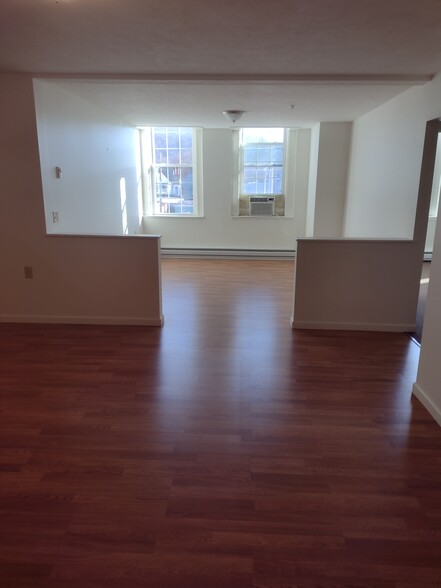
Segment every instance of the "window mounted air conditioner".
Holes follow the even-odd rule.
[[[275,197],[266,197],[262,198],[258,197],[250,197],[250,216],[274,216],[275,212]]]

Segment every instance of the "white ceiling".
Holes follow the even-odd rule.
[[[352,120],[415,84],[424,82],[441,70],[441,45],[440,41],[441,1],[436,0],[231,0],[9,0],[0,0],[0,72],[26,72],[48,77],[89,101],[113,111],[132,124],[195,124],[218,127],[229,126],[220,111],[231,108],[247,110],[243,125],[305,125],[322,120]],[[59,80],[59,76],[77,78],[75,83]]]
[[[163,84],[139,82],[135,83],[66,81],[57,81],[57,85],[65,90],[114,114],[123,121],[136,126],[168,126],[201,126],[207,128],[227,128],[233,125],[222,114],[223,110],[234,109],[245,110],[244,116],[235,126],[274,126],[307,127],[319,122],[352,120],[376,107],[403,90],[403,86],[377,85],[270,84],[184,83],[169,83]]]

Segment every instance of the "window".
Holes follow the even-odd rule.
[[[200,207],[198,201],[198,193],[197,162],[200,152],[199,146],[200,142],[195,129],[183,127],[153,127],[142,130],[142,150],[147,192],[146,202],[147,214],[156,215],[179,215],[196,216],[200,214]]]
[[[285,213],[284,176],[285,148],[285,130],[281,128],[245,128],[240,130],[239,141],[239,216],[249,216],[253,212],[251,204],[259,198],[263,202],[270,197],[270,202],[274,201],[274,214],[282,217]]]

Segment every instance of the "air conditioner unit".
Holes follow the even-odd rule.
[[[275,197],[263,197],[265,198],[257,197],[250,197],[250,216],[273,216],[275,213]]]

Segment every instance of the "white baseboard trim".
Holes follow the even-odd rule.
[[[291,328],[296,329],[331,330],[373,331],[396,332],[414,332],[416,328],[416,324],[404,323],[400,324],[376,323],[355,323],[350,322],[346,323],[338,322],[333,322],[297,321],[291,317]]]
[[[295,251],[279,250],[274,250],[220,249],[172,248],[162,248],[161,253],[162,257],[167,258],[194,258],[192,259],[203,258],[232,259],[240,258],[241,259],[273,259],[280,260],[287,259],[292,260],[295,256]]]
[[[420,401],[437,423],[441,426],[441,409],[435,405],[426,392],[424,392],[417,382],[414,382],[412,390],[412,394]]]
[[[153,326],[161,327],[164,323],[164,317],[155,318],[135,317],[108,317],[78,316],[28,315],[0,315],[0,323],[28,323],[51,324],[78,324],[101,325],[130,325]]]

